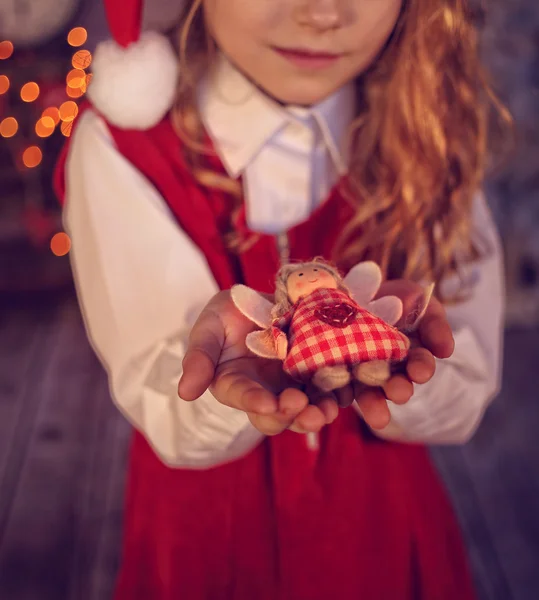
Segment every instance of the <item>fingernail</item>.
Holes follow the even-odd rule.
[[[183,400],[184,400],[184,398],[182,394],[181,388],[183,387],[182,384],[183,378],[180,378],[179,382],[178,383],[178,387],[177,389],[179,398]]]
[[[257,412],[264,415],[274,414],[277,410],[277,406],[275,402],[267,401],[263,401],[259,403]]]

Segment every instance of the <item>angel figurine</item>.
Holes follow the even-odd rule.
[[[320,258],[310,262],[284,265],[277,274],[274,304],[247,286],[237,285],[232,288],[231,295],[236,307],[262,330],[249,333],[246,339],[246,346],[258,356],[283,360],[283,370],[300,383],[313,384],[325,393],[346,386],[354,379],[370,386],[382,386],[391,376],[392,366],[406,360],[410,347],[409,334],[416,328],[428,305],[434,285],[427,287],[403,331],[394,326],[402,317],[403,303],[397,296],[385,296],[373,301],[382,281],[382,273],[377,264],[370,261],[359,263],[343,278],[333,266]]]

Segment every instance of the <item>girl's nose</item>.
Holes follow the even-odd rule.
[[[321,31],[336,29],[343,26],[345,9],[343,0],[304,0],[299,8],[298,15],[300,23]]]

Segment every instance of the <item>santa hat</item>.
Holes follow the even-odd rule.
[[[176,91],[178,75],[178,58],[168,39],[163,35],[154,31],[142,33],[143,0],[104,0],[105,8],[110,30],[113,38],[98,45],[94,54],[92,69],[93,77],[88,89],[88,97],[96,109],[109,123],[123,129],[132,129],[145,130],[155,126],[166,114],[173,104]]]

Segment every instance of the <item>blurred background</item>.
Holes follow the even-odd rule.
[[[0,0],[0,600],[107,600],[111,592],[119,560],[126,456],[130,430],[110,401],[106,378],[86,339],[75,297],[68,258],[69,240],[62,232],[60,213],[51,187],[52,169],[91,78],[91,58],[96,44],[108,36],[101,0]],[[513,113],[517,125],[518,145],[508,164],[490,175],[486,191],[503,239],[506,257],[507,293],[504,382],[502,392],[489,409],[475,438],[463,448],[432,448],[433,456],[450,492],[463,528],[482,600],[535,600],[539,599],[539,205],[539,2],[535,0],[489,0],[482,24],[482,51],[496,88]],[[179,0],[154,0],[147,2],[146,23],[150,28],[167,29],[177,17]]]

